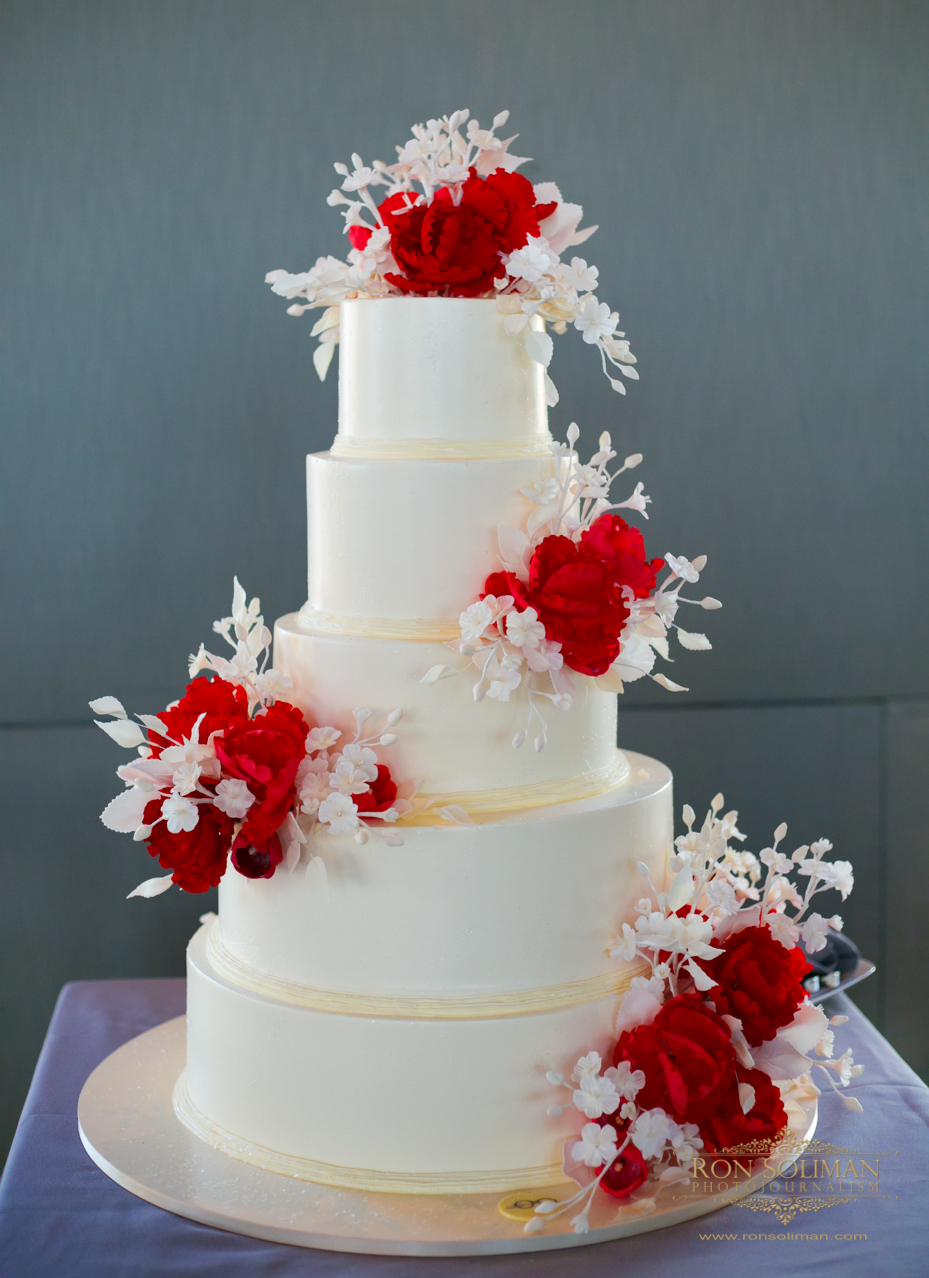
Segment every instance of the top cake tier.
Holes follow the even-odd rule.
[[[518,456],[546,452],[549,438],[543,368],[526,354],[524,335],[508,337],[494,299],[392,298],[347,300],[341,306],[339,373],[339,432],[332,449],[334,455],[447,457]],[[534,318],[533,327],[542,330],[542,321]]]

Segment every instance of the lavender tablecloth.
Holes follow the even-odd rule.
[[[835,1206],[797,1216],[788,1226],[746,1208],[732,1207],[690,1223],[625,1240],[570,1250],[510,1257],[421,1259],[365,1256],[307,1250],[245,1238],[188,1221],[141,1201],[109,1180],[88,1158],[77,1135],[76,1105],[84,1080],[102,1059],[130,1038],[184,1011],[184,982],[178,979],[72,983],[60,995],[0,1187],[0,1278],[255,1278],[390,1278],[413,1275],[423,1278],[530,1278],[650,1278],[678,1273],[691,1278],[714,1278],[750,1270],[754,1278],[840,1274],[845,1278],[928,1278],[929,1259],[929,1090],[849,1001],[839,996],[830,1006],[851,1016],[840,1037],[867,1069],[853,1087],[866,1112],[855,1118],[835,1097],[822,1097],[818,1138],[856,1151],[898,1151],[880,1161],[880,1199]],[[748,1240],[742,1234],[820,1234],[821,1239]]]

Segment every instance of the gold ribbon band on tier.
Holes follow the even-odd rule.
[[[461,440],[434,438],[376,438],[354,437],[337,434],[330,449],[330,454],[335,457],[377,460],[487,460],[550,455],[552,436],[547,433],[533,440],[505,440],[493,439]]]
[[[476,992],[438,996],[432,993],[388,994],[327,990],[264,973],[241,962],[222,944],[218,920],[211,925],[207,941],[207,956],[215,973],[233,985],[274,1001],[301,1008],[330,1014],[403,1020],[478,1020],[506,1018],[558,1011],[607,997],[618,997],[626,992],[633,978],[650,970],[647,962],[640,960],[592,977],[539,988],[492,993]]]
[[[180,1076],[173,1092],[173,1110],[181,1123],[204,1142],[223,1153],[251,1165],[295,1179],[341,1188],[400,1194],[490,1193],[521,1189],[527,1186],[548,1186],[565,1182],[560,1165],[508,1170],[433,1173],[389,1172],[340,1166],[281,1152],[244,1140],[209,1119],[195,1104],[189,1095],[185,1070]]]
[[[455,824],[442,816],[442,808],[458,807],[471,817],[498,813],[513,812],[594,798],[616,788],[628,779],[630,769],[626,756],[617,750],[617,759],[601,769],[575,777],[542,781],[516,786],[476,791],[451,792],[438,794],[421,793],[416,796],[413,811],[399,821],[403,826],[420,825]]]
[[[338,614],[312,608],[308,601],[301,609],[298,615],[299,624],[303,629],[349,637],[416,641],[421,642],[447,642],[461,639],[461,628],[459,623],[452,619],[380,618]]]

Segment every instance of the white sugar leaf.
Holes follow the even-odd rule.
[[[143,824],[144,810],[153,797],[153,791],[146,792],[133,786],[114,798],[100,814],[100,818],[105,827],[115,832],[132,833]]]
[[[432,685],[439,681],[456,673],[455,669],[450,666],[442,664],[437,664],[430,668],[421,679],[420,682],[425,685]]]
[[[694,878],[689,866],[684,866],[677,874],[668,892],[668,904],[671,911],[676,911],[690,901],[694,887]]]
[[[624,693],[624,687],[623,680],[619,672],[614,667],[610,667],[604,674],[596,678],[596,683],[597,687],[606,692],[620,694]]]
[[[662,674],[652,676],[654,680],[667,690],[672,692],[689,691],[689,689],[670,680]]]
[[[710,989],[717,984],[701,967],[691,960],[684,965],[694,981],[695,988],[700,992],[704,992]]]
[[[311,337],[319,337],[324,331],[338,326],[340,321],[340,312],[339,307],[328,307],[320,318],[311,329]]]
[[[318,345],[313,354],[313,363],[320,381],[324,381],[335,349],[335,344],[330,342],[325,342]]]
[[[688,632],[677,626],[677,636],[680,643],[685,649],[696,651],[712,649],[712,645],[704,634]]]
[[[95,720],[96,725],[105,731],[118,745],[128,749],[134,749],[143,744],[145,739],[138,724],[127,719],[118,719],[110,722]]]
[[[550,377],[546,372],[545,379],[545,387],[546,403],[548,407],[553,407],[557,406],[560,397],[557,388]]]
[[[525,313],[520,312],[506,315],[504,322],[504,329],[506,334],[511,337],[518,335],[525,328],[528,323],[528,317]]]
[[[668,641],[666,637],[659,635],[646,635],[647,641],[664,660],[670,661]]]
[[[523,530],[507,525],[500,524],[498,528],[498,542],[500,558],[504,566],[524,579],[527,573],[525,562],[525,557],[530,548],[530,543],[527,535]]]
[[[755,1089],[749,1084],[743,1082],[738,1084],[738,1092],[741,1109],[744,1114],[750,1113],[754,1107],[756,1098]]]
[[[140,884],[128,894],[126,900],[134,897],[151,898],[161,894],[169,889],[173,881],[172,875],[162,876],[149,879]]]
[[[554,347],[552,338],[546,333],[528,329],[525,343],[527,352],[534,361],[547,368],[552,358]]]
[[[464,808],[458,805],[448,805],[438,810],[438,815],[458,825],[471,826],[476,826],[476,824]]]
[[[626,392],[625,388],[621,381],[617,379],[609,378],[610,383],[613,389],[619,393],[624,395]]]
[[[157,716],[145,715],[141,714],[136,716],[137,718],[149,732],[153,732],[162,737],[169,737],[169,731],[164,723]]]
[[[591,226],[578,231],[574,234],[569,242],[569,246],[576,246],[582,244],[594,234],[599,228],[597,224]]]
[[[89,706],[93,713],[101,715],[109,715],[121,719],[127,718],[127,713],[117,698],[110,696],[106,696],[89,702]]]
[[[559,505],[556,503],[545,506],[541,506],[532,511],[527,521],[527,528],[530,536],[534,533],[547,522],[554,519],[558,513]]]
[[[393,847],[404,846],[404,840],[401,834],[395,830],[391,830],[384,833],[384,840],[387,845]]]
[[[329,889],[328,874],[324,860],[319,856],[312,856],[307,866],[306,876],[309,887],[313,893],[321,896],[328,902],[330,898]]]

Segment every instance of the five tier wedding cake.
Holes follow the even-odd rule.
[[[188,1054],[174,1109],[189,1129],[232,1156],[285,1175],[350,1188],[433,1194],[514,1189],[574,1180],[577,1230],[597,1187],[621,1199],[657,1193],[703,1151],[778,1138],[799,1098],[815,1093],[812,1059],[841,1088],[857,1067],[833,1054],[825,1015],[806,1000],[800,937],[814,951],[840,923],[807,909],[816,891],[852,888],[848,863],[824,861],[825,839],[784,856],[775,844],[757,857],[735,846],[742,837],[718,795],[703,824],[674,841],[670,771],[661,763],[617,746],[617,692],[641,676],[679,690],[653,667],[673,636],[689,650],[711,646],[675,620],[685,602],[713,610],[718,601],[680,594],[699,580],[703,559],[647,559],[641,532],[621,515],[646,516],[643,485],[616,502],[610,484],[642,461],[636,453],[618,465],[609,434],[582,465],[573,424],[563,445],[550,435],[552,337],[574,326],[597,351],[616,391],[637,371],[616,314],[596,298],[597,269],[567,251],[590,235],[554,183],[530,184],[498,133],[459,112],[416,128],[394,164],[335,166],[344,180],[329,202],[345,206],[349,259],[321,258],[309,273],[267,277],[295,314],[318,309],[316,367],[322,377],[339,345],[339,428],[329,451],[307,457],[308,601],[270,633],[236,581],[232,615],[215,624],[231,655],[195,654],[186,695],[160,714],[131,720],[115,697],[91,702],[105,730],[135,756],[118,771],[127,788],[102,814],[108,828],[133,832],[170,873],[140,885],[133,896],[219,885],[219,916],[206,915],[188,950]],[[802,893],[787,876],[808,876]]]

